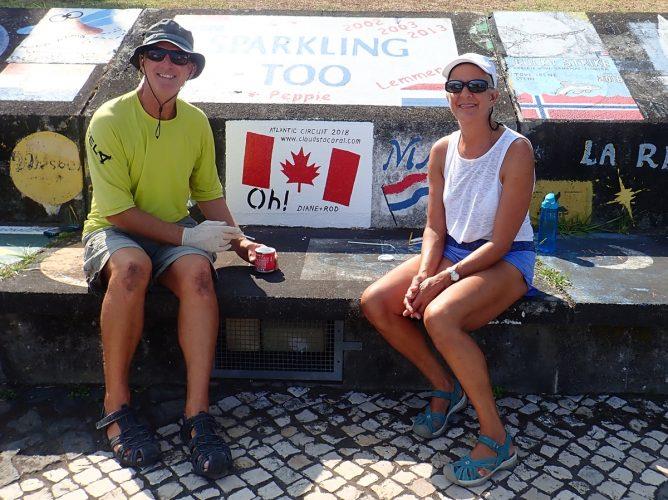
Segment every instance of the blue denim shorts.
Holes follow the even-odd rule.
[[[514,241],[510,250],[502,259],[517,268],[521,273],[528,287],[528,292],[524,295],[533,295],[536,289],[533,287],[534,269],[536,254],[533,241]],[[451,261],[455,264],[463,259],[475,250],[487,242],[487,240],[477,240],[473,242],[465,243],[458,243],[448,234],[443,256]]]

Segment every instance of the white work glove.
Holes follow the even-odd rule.
[[[231,247],[230,240],[243,237],[242,231],[237,226],[228,226],[226,222],[207,220],[191,228],[186,227],[183,232],[182,239],[182,245],[198,248],[213,253],[224,251]]]

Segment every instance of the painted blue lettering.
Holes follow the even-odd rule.
[[[284,54],[288,54],[288,45],[290,41],[290,38],[285,36],[275,36],[274,39],[272,51],[273,54],[277,54],[279,49],[282,49]]]
[[[319,73],[319,78],[320,82],[326,85],[334,87],[340,87],[345,85],[349,82],[351,77],[350,72],[346,67],[338,65],[331,65],[323,68]],[[334,82],[327,78],[327,72],[331,73],[330,69],[337,69],[341,72],[341,76],[338,82]]]
[[[382,49],[383,53],[392,57],[404,57],[408,56],[408,49],[404,47],[399,48],[399,50],[394,49],[393,51],[389,44],[397,44],[406,45],[406,39],[392,38],[394,39],[388,39],[383,41],[382,45]]]
[[[373,48],[369,46],[366,42],[358,38],[353,38],[353,50],[352,55],[358,55],[358,49],[362,48],[369,54],[373,56],[378,56],[378,48],[379,42],[378,38],[373,38]]]
[[[273,85],[274,73],[275,69],[278,68],[282,67],[284,65],[274,64],[264,64],[264,65],[267,69],[267,71],[264,84],[267,85]]]
[[[261,54],[266,54],[266,52],[264,44],[262,37],[255,37],[252,42],[249,46],[247,50],[247,54],[254,50],[256,50]]]
[[[294,65],[287,68],[284,73],[284,78],[286,82],[293,85],[297,85],[301,86],[309,84],[313,82],[315,75],[315,69],[308,65],[301,64],[299,65]],[[305,72],[305,77],[303,80],[299,81],[294,78],[293,74],[296,72],[298,77],[301,70]]]
[[[230,53],[234,54],[239,52],[243,53],[247,52],[245,47],[249,42],[249,37],[245,36],[235,36],[232,40],[231,48]]]
[[[428,162],[429,155],[422,161],[418,163],[414,163],[414,155],[416,150],[416,146],[422,141],[422,137],[418,136],[412,138],[408,144],[403,150],[397,140],[393,139],[390,142],[393,148],[390,152],[386,161],[383,165],[383,171],[387,170],[396,152],[396,158],[393,167],[396,168],[400,167],[407,153],[408,153],[408,157],[406,160],[405,168],[410,171],[414,166],[416,170],[422,169]]]
[[[307,40],[304,39],[304,37],[299,37],[297,54],[300,55],[304,53],[304,51],[306,51],[310,54],[315,54],[313,50],[309,45],[314,42],[316,38],[314,37],[311,38]]]
[[[321,55],[335,55],[335,52],[333,52],[329,51],[329,37],[323,37],[321,41]]]

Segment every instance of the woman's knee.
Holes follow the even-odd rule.
[[[360,299],[361,309],[364,315],[370,322],[374,323],[388,316],[389,312],[388,303],[388,295],[382,287],[377,286],[375,282],[364,291]]]
[[[423,316],[425,328],[435,344],[437,343],[448,342],[462,329],[462,320],[455,307],[447,302],[439,302],[431,302],[425,309]]]

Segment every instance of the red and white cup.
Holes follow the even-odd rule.
[[[256,257],[254,264],[256,271],[262,273],[271,273],[277,269],[277,260],[276,251],[274,248],[263,245],[255,249]]]

